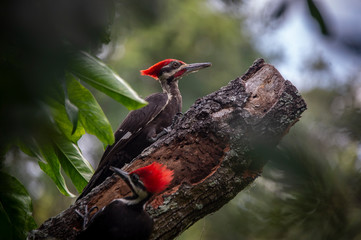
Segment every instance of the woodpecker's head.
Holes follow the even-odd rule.
[[[167,167],[159,163],[154,162],[149,165],[135,170],[130,173],[128,173],[118,168],[110,167],[110,169],[120,176],[127,184],[130,188],[133,193],[133,196],[126,197],[122,201],[129,205],[142,203],[143,204],[154,194],[162,192],[169,185],[173,178],[173,171],[168,169]]]
[[[201,69],[211,66],[211,63],[199,63],[187,64],[182,61],[174,59],[167,59],[157,63],[145,70],[140,71],[142,75],[146,75],[152,77],[161,82],[162,88],[165,84],[169,85],[172,83],[176,82],[181,78],[186,75],[192,72],[195,72]]]

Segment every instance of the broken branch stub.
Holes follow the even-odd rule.
[[[157,161],[174,170],[174,179],[165,192],[153,197],[146,208],[154,220],[155,224],[151,239],[172,239],[201,218],[217,210],[237,195],[241,190],[254,181],[261,172],[265,162],[256,157],[257,152],[264,148],[273,149],[306,109],[306,104],[296,89],[289,81],[285,80],[273,66],[265,63],[263,59],[258,59],[243,76],[232,81],[225,87],[196,101],[182,118],[178,119],[170,133],[160,139],[148,148],[129,165],[125,167],[125,171],[131,171]],[[87,204],[89,208],[95,205],[100,208],[106,205],[114,199],[129,194],[129,190],[125,183],[117,177],[112,176],[82,199],[59,215],[45,222],[38,230],[34,231],[32,235],[35,239],[39,239],[43,236],[65,239],[72,239],[80,229],[81,221],[74,212],[79,206]]]

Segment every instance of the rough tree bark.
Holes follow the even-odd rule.
[[[162,163],[174,170],[174,180],[167,190],[151,199],[146,210],[151,214],[155,222],[155,226],[151,239],[172,239],[178,235],[202,217],[219,209],[259,176],[266,161],[257,157],[257,153],[266,149],[273,149],[306,109],[306,104],[294,86],[289,81],[285,80],[273,66],[265,63],[263,59],[258,59],[243,76],[232,81],[226,86],[215,92],[196,101],[183,117],[177,120],[170,133],[160,139],[148,148],[129,165],[124,168],[129,171],[149,164],[154,161]],[[30,239],[54,238],[59,239],[74,239],[81,226],[81,219],[75,214],[74,210],[83,207],[87,204],[89,208],[95,205],[101,208],[112,200],[129,194],[129,189],[118,177],[112,176],[81,200],[58,215],[46,221],[40,227],[29,235]]]

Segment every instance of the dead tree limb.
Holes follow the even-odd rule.
[[[215,92],[196,101],[183,117],[177,120],[171,132],[157,141],[148,148],[129,165],[124,168],[129,171],[149,164],[154,161],[162,163],[174,170],[174,180],[166,191],[152,198],[148,205],[147,210],[155,220],[155,227],[151,239],[172,239],[201,218],[217,210],[233,198],[243,189],[259,176],[265,163],[257,158],[255,154],[264,148],[273,149],[306,109],[306,104],[294,86],[289,81],[285,80],[273,66],[265,63],[263,59],[258,59],[243,76],[232,81],[226,86]],[[74,239],[81,227],[81,219],[75,214],[74,210],[86,204],[90,207],[97,205],[100,209],[114,199],[129,194],[129,188],[117,177],[112,176],[81,200],[55,217],[48,220],[38,229],[29,234],[30,239],[54,238],[59,239]]]

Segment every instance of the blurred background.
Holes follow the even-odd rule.
[[[96,54],[119,74],[143,97],[160,90],[159,83],[148,77],[141,76],[138,71],[166,58],[175,58],[188,62],[212,62],[212,68],[188,76],[180,81],[180,87],[183,97],[183,113],[198,98],[217,90],[245,72],[254,60],[261,57],[278,69],[285,79],[289,80],[298,88],[308,105],[308,109],[279,145],[276,152],[261,154],[269,161],[265,167],[262,176],[219,211],[199,221],[176,239],[357,239],[361,239],[361,87],[361,2],[357,0],[188,0],[181,1],[173,0],[118,0],[112,7],[114,14],[110,31],[110,42],[105,45],[98,44]],[[40,169],[36,160],[28,157],[15,149],[7,154],[3,166],[24,185],[33,199],[34,216],[38,225],[67,208],[74,200],[60,194],[55,185]],[[93,90],[115,131],[127,113],[126,108],[105,95]],[[93,136],[87,134],[78,142],[86,157],[95,168],[103,152],[101,143]]]

